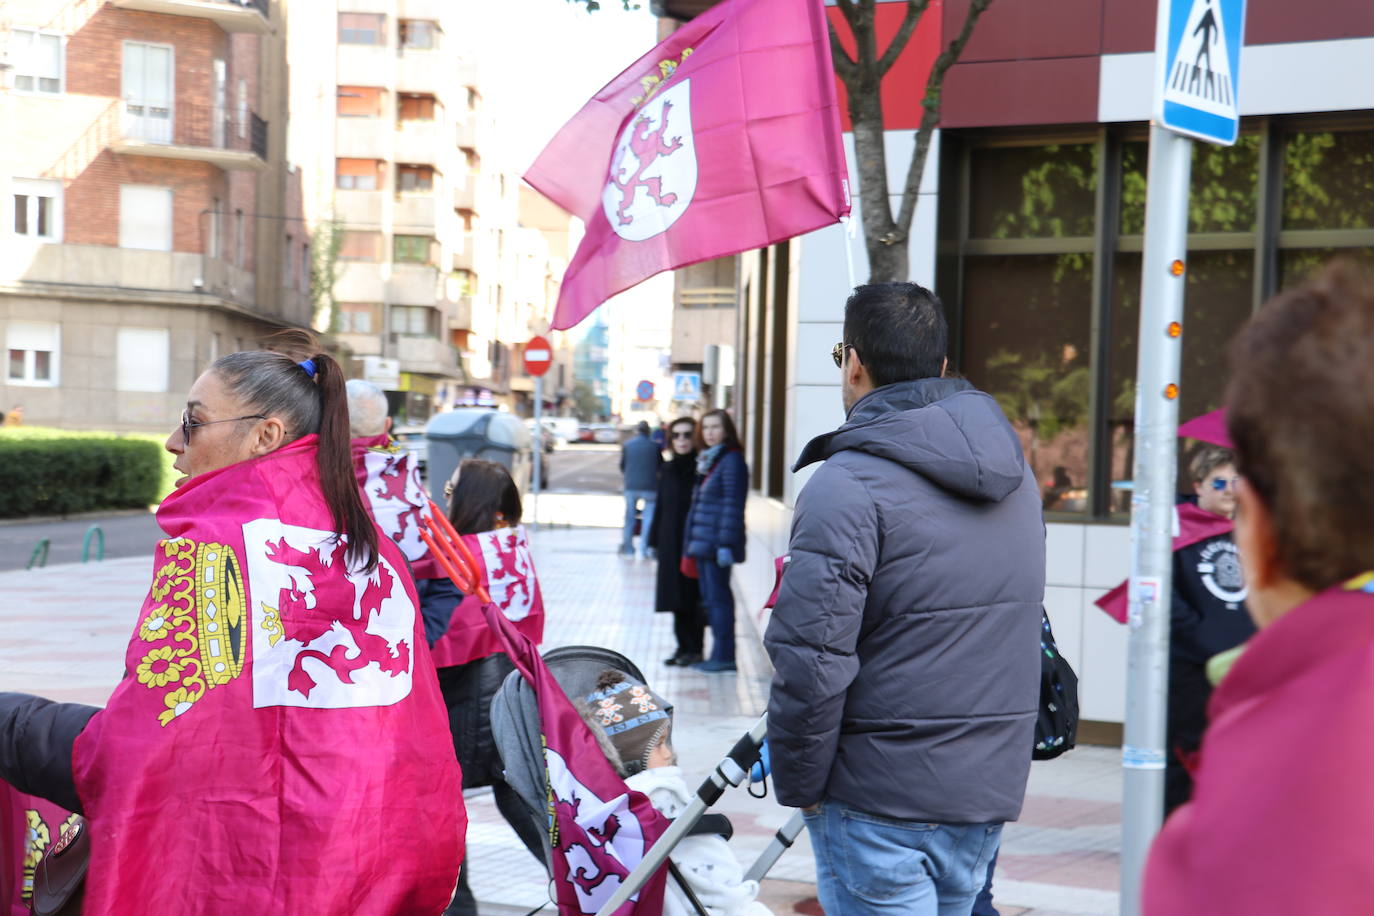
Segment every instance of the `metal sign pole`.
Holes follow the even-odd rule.
[[[537,530],[538,526],[538,495],[542,485],[543,438],[544,432],[542,425],[543,374],[534,377],[534,418],[535,432],[533,454],[533,473],[534,477],[531,500],[531,515],[533,528]]]
[[[1162,822],[1174,506],[1176,495],[1176,446],[1192,141],[1156,125],[1151,127],[1138,347],[1131,575],[1129,597],[1129,646],[1126,719],[1122,752],[1123,788],[1120,912],[1125,916],[1139,914],[1144,862],[1151,842]]]

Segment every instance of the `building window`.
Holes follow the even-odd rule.
[[[376,317],[380,312],[380,306],[372,303],[339,303],[340,326],[339,330],[344,333],[371,334],[376,333],[379,327]]]
[[[61,223],[62,211],[62,182],[57,180],[15,179],[11,183],[13,195],[13,230],[15,234],[48,241],[60,241],[62,237]]]
[[[343,231],[340,243],[338,258],[342,261],[377,262],[381,260],[382,244],[382,236],[380,232],[370,231]]]
[[[467,107],[470,112],[475,112],[480,106],[481,97],[475,88],[467,87]]]
[[[120,185],[119,246],[125,248],[166,251],[172,251],[172,227],[173,193],[171,188],[140,185]]]
[[[337,177],[336,185],[339,189],[354,190],[377,190],[381,187],[383,163],[379,160],[338,158],[336,172]]]
[[[10,321],[6,330],[7,366],[6,379],[9,384],[50,387],[58,384],[58,360],[60,337],[60,328],[57,323],[20,321]]]
[[[475,213],[472,209],[458,208],[455,213],[462,225],[465,232],[471,232],[474,224]]]
[[[390,310],[390,333],[406,336],[419,336],[430,337],[435,336],[433,317],[436,313],[434,309],[422,306],[392,306]]]
[[[241,77],[237,84],[237,113],[236,117],[237,135],[239,139],[245,139],[248,135],[249,110],[247,80]]]
[[[434,170],[431,166],[415,165],[397,165],[397,179],[398,191],[433,191]]]
[[[313,265],[311,261],[311,249],[309,244],[302,244],[301,249],[301,269],[299,277],[299,291],[306,294],[310,293],[310,287],[313,276]]]
[[[144,141],[158,143],[173,143],[174,50],[171,46],[127,41],[123,45],[122,91],[124,102],[122,129],[127,136]]]
[[[437,38],[438,28],[435,22],[420,20],[403,20],[399,22],[400,30],[400,43],[403,48],[410,49],[431,49],[437,46]]]
[[[342,44],[379,45],[385,44],[385,16],[381,14],[339,13],[338,25],[339,33],[338,41]]]
[[[63,90],[63,39],[61,35],[21,29],[12,29],[11,52],[15,71],[13,86],[17,91],[50,94],[60,94]]]
[[[464,296],[471,296],[475,294],[477,283],[477,278],[473,271],[465,269],[453,270],[453,277],[457,280],[458,284],[459,295]]]
[[[413,94],[403,94],[399,97],[398,110],[398,120],[403,122],[415,120],[426,121],[433,121],[436,117],[436,99],[433,95]]]
[[[481,170],[481,160],[480,156],[475,150],[469,149],[464,149],[463,153],[469,174],[476,175],[480,174]]]
[[[118,391],[139,392],[167,392],[169,385],[170,333],[167,329],[147,328],[118,328],[117,333],[117,365],[116,386]]]
[[[296,269],[295,259],[296,253],[293,237],[289,232],[285,236],[285,246],[283,276],[282,284],[284,288],[291,288],[295,285]]]
[[[431,249],[434,241],[431,237],[410,235],[395,235],[393,249],[393,260],[397,262],[431,264]]]
[[[221,202],[219,198],[213,198],[212,209],[208,215],[208,239],[207,252],[209,256],[218,259],[221,255],[221,231],[220,227],[221,215]]]
[[[364,118],[375,118],[382,116],[382,110],[384,90],[375,87],[339,86],[337,90],[337,115],[341,117]]]
[[[245,267],[246,260],[245,216],[243,209],[236,209],[235,214],[235,262],[238,267]]]

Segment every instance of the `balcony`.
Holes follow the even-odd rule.
[[[456,297],[451,297],[451,305],[448,311],[448,327],[451,331],[458,330],[466,331],[472,329],[473,308],[474,298],[470,295],[463,295]]]
[[[432,192],[414,191],[397,194],[392,224],[395,232],[403,234],[414,234],[433,235],[437,226],[438,212],[438,200]]]
[[[393,266],[392,273],[386,283],[386,297],[389,302],[396,305],[417,305],[434,307],[442,298],[442,289],[440,285],[438,271],[433,266],[418,264],[398,263]]]
[[[397,10],[398,17],[404,19],[415,19],[440,22],[450,13],[453,6],[452,0],[400,0]]]
[[[406,120],[398,123],[396,131],[396,159],[401,162],[436,165],[440,160],[441,142],[441,132],[442,122],[433,120]]]
[[[334,287],[335,297],[338,301],[351,302],[383,302],[386,285],[382,276],[381,265],[373,262],[355,261],[341,261],[338,266],[338,275]]]
[[[216,106],[179,105],[174,109],[146,103],[140,104],[126,101],[121,104],[118,130],[110,145],[112,151],[123,154],[208,162],[221,168],[260,171],[266,169],[267,122],[251,112]]]
[[[336,156],[346,158],[389,160],[392,152],[388,137],[390,122],[383,118],[337,118],[335,134],[336,142]]]
[[[117,8],[212,20],[226,32],[268,34],[271,30],[269,18],[269,0],[111,0],[111,5]]]
[[[395,337],[396,353],[403,371],[462,378],[462,373],[458,349],[437,338],[399,335]]]
[[[384,196],[384,191],[344,190],[336,190],[334,200],[335,215],[347,226],[362,229],[376,229],[382,225]]]
[[[458,124],[456,128],[456,146],[462,149],[478,149],[481,132],[475,116],[469,115],[463,122]]]
[[[467,210],[476,213],[480,212],[477,202],[477,189],[479,177],[470,173],[469,174],[457,176],[453,182],[454,190],[453,209],[458,210]]]
[[[453,253],[451,267],[452,271],[465,271],[474,272],[476,268],[476,259],[474,255],[473,233],[464,233],[462,247]]]
[[[376,85],[385,78],[396,60],[394,52],[385,45],[337,44],[337,77],[339,85],[356,85],[363,86]]]
[[[445,72],[449,68],[444,65],[452,63],[452,58],[436,49],[405,49],[396,59],[397,91],[438,95],[452,82],[451,75]]]

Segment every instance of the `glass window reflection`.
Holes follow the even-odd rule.
[[[1093,232],[1096,185],[1097,146],[1090,144],[1057,144],[1037,147],[992,147],[974,149],[971,154],[971,190],[970,237],[982,239],[1053,238],[1090,236]]]

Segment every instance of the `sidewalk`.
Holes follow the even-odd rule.
[[[617,556],[619,530],[607,528],[544,528],[531,537],[548,610],[545,649],[570,643],[612,647],[633,659],[656,689],[676,705],[675,743],[691,786],[697,783],[765,709],[769,668],[750,614],[739,613],[737,675],[707,675],[661,665],[674,649],[670,617],[653,613],[654,563]],[[122,674],[124,646],[151,576],[150,557],[0,574],[0,687],[89,703],[103,703]],[[1117,913],[1121,776],[1117,749],[1084,747],[1054,761],[1034,764],[1022,819],[1005,830],[995,887],[998,907],[1004,916]],[[546,877],[496,812],[488,791],[469,793],[469,867],[472,886],[488,914],[526,913],[546,899]],[[744,862],[752,861],[791,814],[771,798],[752,799],[743,788],[729,791],[715,809],[730,816],[736,830],[732,845]],[[804,832],[796,847],[781,858],[765,883],[765,900],[777,914],[791,913],[794,902],[814,896],[814,866]],[[584,524],[613,508],[609,502],[580,511],[571,497],[540,506],[540,517]]]

